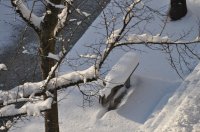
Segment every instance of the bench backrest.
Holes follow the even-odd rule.
[[[119,60],[112,68],[108,73],[105,78],[105,84],[106,84],[104,89],[102,90],[101,91],[101,95],[105,95],[107,97],[110,93],[112,88],[113,88],[119,85],[124,85],[127,81],[128,79],[135,70],[137,67],[139,63],[139,59],[137,55],[136,54],[132,52],[128,52],[119,59]]]

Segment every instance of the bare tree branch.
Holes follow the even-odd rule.
[[[40,29],[40,25],[43,19],[43,17],[39,17],[35,14],[33,12],[33,8],[35,4],[35,0],[33,3],[32,10],[28,9],[26,5],[25,5],[23,0],[11,0],[12,5],[14,6],[17,12],[24,20],[28,24],[35,30],[36,30],[38,33]]]

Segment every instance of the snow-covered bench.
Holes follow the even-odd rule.
[[[130,86],[130,78],[132,74],[135,70],[139,64],[139,59],[136,54],[132,52],[128,52],[119,59],[119,60],[112,68],[105,77],[104,84],[105,87],[100,91],[100,95],[99,100],[101,104],[109,110],[115,109],[117,106],[121,101],[121,100],[126,93],[127,90]]]

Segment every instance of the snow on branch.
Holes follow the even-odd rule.
[[[45,84],[46,80],[39,82],[31,83],[31,82],[15,87],[15,88],[8,91],[0,91],[0,102],[3,107],[5,104],[9,104],[9,102],[19,102],[20,100],[25,101],[27,100],[23,98],[25,98],[30,97],[34,92],[34,95],[38,95],[45,94],[46,91],[58,90],[62,88],[65,88],[69,86],[75,85],[81,83],[85,83],[89,80],[96,80],[98,72],[97,72],[95,67],[93,66],[92,66],[87,69],[82,71],[76,71],[62,75],[58,77],[51,79],[48,83],[45,90],[41,87]]]
[[[132,11],[135,6],[141,2],[143,4],[141,1],[142,0],[135,0],[132,2],[133,3],[128,6],[126,14],[124,16],[123,21],[124,19],[124,24],[128,24],[133,17],[134,17],[134,13]]]
[[[81,58],[85,58],[94,59],[98,59],[98,56],[95,54],[83,54],[85,55],[80,55]]]
[[[7,68],[5,64],[0,64],[0,72],[2,70],[3,71],[7,70]]]
[[[48,56],[47,57],[55,60],[58,61],[60,60],[60,56],[58,55],[56,55],[52,53],[48,53]]]
[[[40,28],[41,21],[43,20],[43,17],[39,17],[34,14],[32,10],[28,9],[26,5],[24,4],[23,0],[11,0],[12,4],[20,15],[26,22],[32,26],[33,26],[34,29],[39,30]]]
[[[121,29],[116,29],[118,30],[114,30],[113,33],[112,31],[109,37],[107,39],[106,44],[111,44],[115,42],[116,38],[120,36],[119,34],[121,31]]]
[[[8,91],[0,91],[0,103],[1,107],[0,112],[0,118],[14,117],[23,115],[38,116],[39,116],[42,111],[47,111],[45,110],[51,109],[51,105],[53,100],[52,96],[46,99],[47,100],[42,100],[41,96],[35,96],[38,95],[47,95],[48,91],[52,91],[56,89],[57,90],[82,83],[86,83],[88,81],[96,80],[97,78],[98,73],[94,65],[88,68],[88,69],[80,71],[76,71],[59,76],[60,77],[52,78],[48,83],[44,90],[43,86],[46,82],[46,80],[39,82],[32,83],[30,82],[23,85],[18,86]],[[17,108],[15,107],[16,105],[15,104],[21,102],[27,102],[21,108]]]
[[[77,9],[75,9],[76,12],[83,16],[87,17],[91,15],[91,14],[88,13],[80,10],[78,7]]]
[[[48,0],[45,0],[47,4],[49,4],[54,7],[57,8],[64,9],[65,7],[65,6],[60,4],[58,5],[53,3]]]
[[[198,43],[200,42],[200,38],[198,37],[195,39],[191,41],[184,41],[178,40],[180,41],[175,41],[171,40],[168,36],[165,36],[163,37],[158,34],[154,36],[153,35],[143,34],[140,35],[136,34],[131,34],[133,35],[129,35],[126,39],[127,40],[122,42],[118,42],[114,45],[117,46],[119,46],[131,44],[165,44],[169,45],[172,44],[170,45],[177,44],[191,44]]]
[[[18,108],[17,109],[15,104],[7,105],[1,108],[0,111],[0,116],[1,118],[5,117],[3,118],[14,116],[24,115],[27,114],[29,116],[38,116],[42,113],[41,112],[46,110],[51,109],[51,106],[53,102],[53,98],[51,97],[50,97],[45,100],[41,100],[36,102],[29,102],[25,103],[22,107]]]
[[[129,35],[128,38],[128,42],[133,42],[138,43],[142,42],[145,43],[149,42],[156,43],[156,42],[163,43],[172,42],[168,36],[162,37],[158,34],[154,36],[146,34],[136,35],[138,34],[131,34],[133,35]]]
[[[68,17],[70,12],[69,7],[70,9],[70,4],[67,2],[65,6],[63,4],[64,7],[61,12],[62,13],[58,14],[58,22],[54,30],[54,35],[56,35],[60,29],[62,29],[65,25],[65,23]]]

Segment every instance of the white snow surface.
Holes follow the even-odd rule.
[[[61,132],[71,131],[72,132],[121,132],[131,132],[135,131],[146,132],[169,132],[167,131],[176,132],[196,132],[200,131],[199,90],[200,65],[198,65],[192,73],[183,81],[181,85],[178,77],[175,72],[171,69],[162,52],[156,51],[150,51],[148,48],[137,46],[146,52],[138,55],[140,59],[140,65],[131,79],[131,84],[132,86],[129,95],[122,106],[120,106],[117,110],[113,110],[106,113],[101,111],[101,106],[98,105],[98,101],[94,102],[93,106],[84,108],[82,106],[83,99],[78,89],[71,87],[59,94],[59,119]],[[175,40],[183,31],[186,32],[192,28],[193,30],[187,39],[194,40],[199,32],[197,23],[200,10],[200,0],[187,0],[188,8],[188,14],[180,20],[175,22],[167,22],[163,36],[168,36],[172,39]],[[95,26],[101,23],[102,18],[98,17],[97,19],[83,36],[77,43],[77,44],[73,49],[71,56],[76,55],[78,51],[80,55],[85,53],[83,44],[95,42],[103,39],[97,35],[106,33],[98,29],[98,34]],[[27,132],[44,131],[44,122],[42,117],[33,117],[31,121],[24,121],[26,122],[19,121],[11,131],[18,132]],[[161,20],[155,18],[153,22],[149,22],[145,29],[153,34],[158,34],[162,26]],[[157,0],[153,0],[147,4],[155,9],[159,9],[161,7],[166,7],[170,1]],[[120,50],[116,50],[108,58],[110,67],[117,61],[124,52]],[[60,70],[68,70],[65,65]],[[112,9],[112,3],[106,7]],[[138,28],[144,27],[143,22]],[[16,128],[20,126],[20,130]]]
[[[200,83],[199,79],[200,75],[200,64],[198,64],[194,70],[185,80],[176,91],[172,97],[168,100],[168,102],[163,109],[155,114],[145,123],[144,128],[145,126],[148,131],[161,132],[159,131],[166,132],[196,132],[200,131],[200,105],[199,101],[200,99],[199,95],[200,93],[200,89],[199,85]]]

